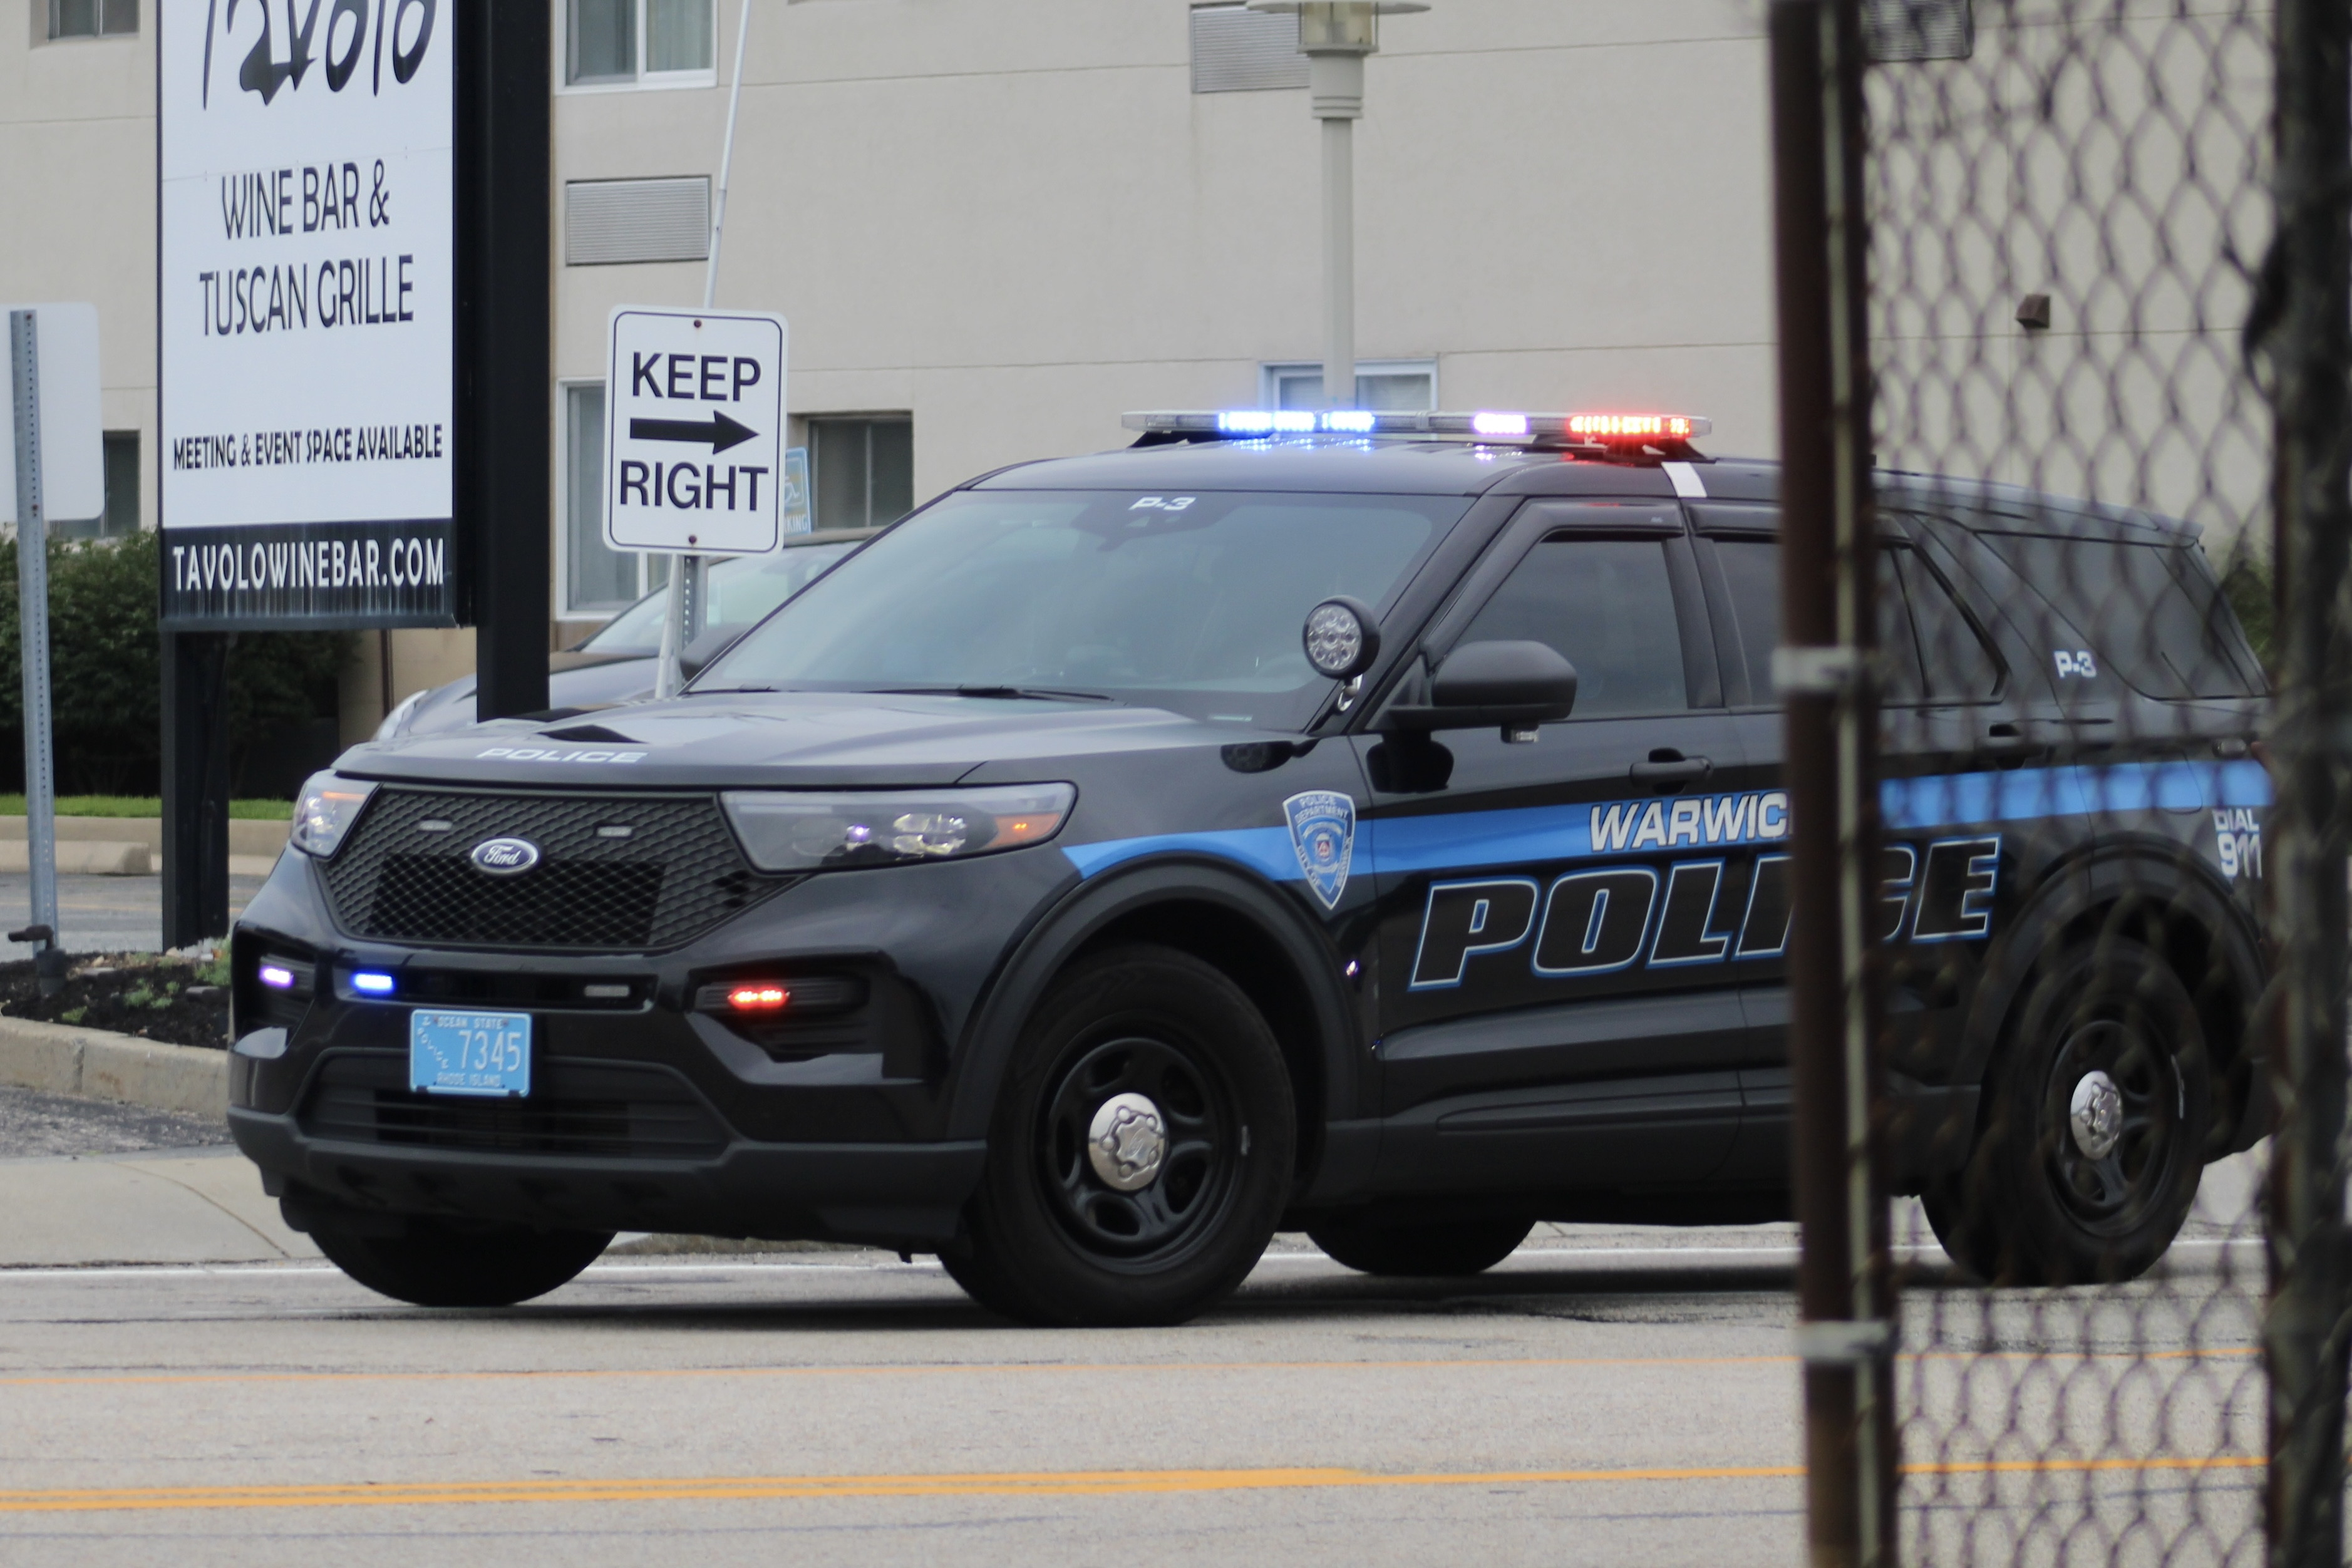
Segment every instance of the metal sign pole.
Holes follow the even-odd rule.
[[[37,317],[33,310],[16,310],[9,320],[17,493],[17,560],[28,859],[30,874],[30,922],[26,931],[13,935],[42,944],[37,958],[45,991],[63,976],[55,870],[54,789],[46,563],[46,523],[41,464]]]
[[[695,553],[673,556],[656,679],[656,697],[674,697],[684,685],[679,656],[700,632],[706,618],[705,595],[707,558]],[[749,21],[753,0],[742,0],[720,167],[716,189],[703,302],[705,310],[713,307],[740,94]]]

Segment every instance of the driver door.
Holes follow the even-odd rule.
[[[1755,800],[1736,804],[1747,764],[1723,701],[1719,667],[1682,511],[1674,501],[1529,504],[1423,642],[1428,663],[1471,641],[1533,639],[1553,646],[1580,672],[1574,712],[1520,742],[1492,728],[1360,736],[1373,795],[1367,819],[1379,893],[1379,1004],[1385,1187],[1417,1192],[1554,1188],[1704,1178],[1727,1152],[1740,1116],[1736,1068],[1747,1025],[1729,967],[1760,829]]]

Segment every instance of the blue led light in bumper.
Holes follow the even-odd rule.
[[[291,970],[282,965],[265,963],[259,966],[258,978],[263,985],[275,989],[283,990],[290,989],[295,984],[295,977]]]
[[[388,995],[394,990],[395,983],[393,975],[383,972],[357,971],[351,973],[350,982],[354,990],[370,995]]]

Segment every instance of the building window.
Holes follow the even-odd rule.
[[[138,0],[47,0],[47,37],[51,39],[131,36],[139,31]]]
[[[1191,11],[1192,89],[1195,94],[1277,89],[1303,89],[1308,85],[1308,58],[1299,51],[1299,26],[1297,15],[1256,11],[1236,2],[1197,5]]]
[[[1873,62],[1886,63],[1969,58],[1973,53],[1974,31],[1972,0],[1865,0],[1861,13],[1865,53]]]
[[[55,537],[75,539],[107,537],[136,533],[141,526],[141,493],[140,434],[136,430],[103,432],[102,458],[105,495],[103,513],[96,519],[52,519],[48,531]]]
[[[808,419],[810,482],[814,496],[814,526],[818,529],[877,526],[894,521],[912,509],[913,487],[910,414],[848,416],[814,416]]]
[[[1431,411],[1436,407],[1436,368],[1434,360],[1358,362],[1354,408],[1370,410]],[[1315,409],[1324,407],[1320,363],[1286,363],[1264,365],[1261,375],[1261,395],[1265,406],[1279,409]]]
[[[667,557],[632,552],[615,552],[605,545],[604,534],[604,447],[605,390],[602,383],[569,385],[563,388],[563,608],[565,615],[608,615],[625,607],[667,581]]]
[[[571,86],[699,86],[715,82],[716,55],[715,0],[567,0],[565,80]]]

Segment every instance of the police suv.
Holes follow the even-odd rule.
[[[1777,625],[1776,466],[1702,458],[1703,420],[1631,415],[1177,413],[1129,416],[1134,447],[995,471],[949,493],[864,545],[719,656],[679,700],[551,713],[358,747],[305,787],[292,844],[235,931],[231,1127],[288,1216],[356,1280],[418,1304],[508,1304],[572,1279],[621,1230],[854,1241],[932,1254],[982,1304],[1036,1323],[1173,1322],[1232,1291],[1281,1226],[1373,1273],[1463,1274],[1506,1258],[1538,1219],[1733,1223],[1790,1212],[1789,809],[1769,670]],[[2209,1160],[2250,1144],[2269,1115],[2249,1009],[2259,986],[2263,675],[2184,524],[2021,491],[1883,474],[1885,867],[1895,1167],[1964,1265],[2025,1283],[2137,1274],[2170,1244]]]

